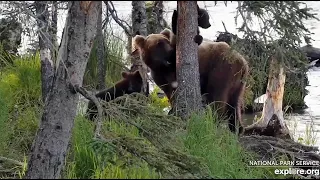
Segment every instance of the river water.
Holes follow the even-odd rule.
[[[311,68],[308,73],[309,85],[306,87],[309,93],[305,98],[305,103],[309,107],[299,114],[285,114],[285,120],[291,131],[296,139],[302,139],[304,143],[310,143],[315,145],[320,146],[320,106],[320,68]],[[237,2],[228,2],[227,7],[225,5],[222,1],[218,1],[216,6],[213,1],[198,1],[198,5],[202,8],[205,8],[209,12],[211,27],[207,29],[200,29],[200,34],[205,38],[211,40],[215,40],[218,34],[217,31],[225,31],[222,22],[224,22],[226,27],[229,32],[236,34],[241,37],[236,28],[235,21]],[[119,18],[130,21],[131,11],[131,1],[117,1],[113,2]],[[320,22],[314,20],[306,21],[306,27],[312,30],[314,34],[312,37],[315,41],[311,43],[316,47],[320,47]],[[171,23],[171,18],[173,10],[176,9],[176,1],[164,1],[165,11],[165,18],[170,25]],[[58,36],[61,36],[62,30],[64,26],[67,11],[64,12],[59,12],[58,31]],[[320,1],[307,1],[306,3],[308,7],[312,7],[315,13],[320,10]],[[112,28],[122,31],[122,29],[112,20]],[[245,115],[243,119],[250,121],[255,116],[251,114],[252,115]],[[241,25],[242,21],[238,20],[238,26]],[[313,133],[309,134],[309,127]],[[252,27],[256,27],[257,25],[253,23]],[[320,19],[320,15],[316,16]]]

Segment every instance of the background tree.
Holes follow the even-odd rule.
[[[0,19],[0,42],[2,45],[4,50],[13,55],[16,55],[18,52],[18,47],[19,47],[21,43],[22,25],[16,18],[7,17],[5,18]]]
[[[200,80],[199,70],[198,55],[198,45],[194,42],[194,38],[197,33],[197,1],[177,1],[178,17],[178,23],[176,57],[176,70],[178,86],[175,92],[174,97],[174,102],[173,109],[177,114],[179,116],[185,119],[193,112],[199,111],[201,107]]]
[[[62,40],[58,55],[58,64],[52,88],[47,101],[46,101],[38,132],[31,149],[30,157],[28,163],[28,167],[25,178],[30,179],[39,178],[43,179],[48,178],[56,179],[60,177],[61,171],[64,165],[68,144],[69,143],[76,113],[76,110],[79,97],[70,87],[74,85],[82,86],[82,81],[92,44],[96,33],[96,29],[98,13],[98,2],[94,1],[71,1],[69,5],[68,15],[65,26]]]
[[[52,58],[52,54],[51,50],[53,50],[53,45],[51,40],[53,40],[54,39],[50,36],[49,15],[48,7],[49,5],[49,1],[34,1],[37,15],[38,32],[39,42],[40,51],[41,67],[42,80],[41,78],[42,86],[42,98],[44,103],[45,101],[51,88],[54,72],[54,70]]]
[[[147,1],[146,4],[146,9],[148,25],[147,26],[148,34],[154,33],[159,33],[165,28],[169,28],[169,27],[163,16],[164,10],[164,8],[163,1]]]
[[[301,37],[309,37],[310,33],[308,29],[303,25],[303,20],[316,17],[309,12],[309,8],[302,6],[306,3],[299,2],[273,1],[238,1],[237,16],[241,17],[243,21],[239,31],[244,33],[244,39],[247,41],[254,42],[252,44],[260,43],[259,49],[260,48],[267,53],[265,59],[269,65],[269,76],[267,90],[266,89],[267,98],[264,104],[263,113],[260,121],[253,125],[247,128],[248,132],[258,130],[263,134],[267,132],[267,127],[272,121],[270,120],[277,120],[281,127],[276,132],[275,128],[272,135],[276,136],[280,134],[284,135],[288,135],[289,131],[285,124],[284,120],[282,107],[284,88],[286,73],[291,72],[295,69],[293,65],[297,62],[300,63],[306,59],[298,48],[301,47]],[[252,28],[252,14],[256,17],[261,24],[260,29],[258,30]],[[238,47],[240,52],[244,50]],[[250,56],[252,54],[246,54]]]
[[[132,38],[136,35],[141,35],[146,36],[148,35],[147,28],[147,21],[146,10],[145,1],[132,1],[132,35],[134,35],[130,38]],[[147,74],[148,70],[147,66],[143,63],[140,57],[141,56],[133,56],[132,55],[131,60],[132,65],[130,70],[133,71],[139,70],[142,78],[143,80],[143,93],[148,94],[149,92],[148,76]]]
[[[58,18],[58,6],[59,2],[55,1],[52,1],[51,4],[51,35],[52,41],[51,39],[52,44],[51,51],[52,55],[51,55],[53,63],[54,62],[56,61],[57,50],[58,48],[57,39],[57,34],[58,26],[57,28]]]
[[[97,66],[98,70],[97,75],[98,82],[97,83],[97,89],[100,90],[101,90],[106,88],[106,84],[105,80],[106,74],[105,56],[104,39],[104,38],[102,30],[102,1],[99,1],[99,6],[98,4],[99,12],[97,28],[97,34],[95,39],[97,42],[97,62],[98,60]]]

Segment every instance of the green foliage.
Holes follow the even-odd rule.
[[[308,62],[306,58],[298,48],[301,47],[302,39],[309,40],[311,32],[304,25],[304,20],[314,19],[318,20],[315,15],[311,13],[312,8],[307,8],[305,2],[291,1],[238,1],[237,13],[236,20],[240,16],[243,22],[238,29],[244,36],[244,41],[234,46],[241,53],[246,55],[250,64],[250,78],[254,80],[249,82],[250,90],[246,94],[246,98],[254,99],[265,93],[265,88],[267,84],[269,69],[269,61],[272,55],[285,68],[287,75],[283,105],[293,105],[293,108],[304,106],[303,98],[307,93],[305,89],[306,84],[305,79],[307,79],[306,73],[307,69],[305,67]],[[254,30],[253,21],[258,22],[260,28]],[[254,106],[252,101],[246,106]]]
[[[151,96],[153,106],[155,106],[159,108],[159,109],[163,109],[170,106],[170,104],[168,99],[165,95],[163,98],[159,98],[158,96],[158,92],[160,92],[160,88],[157,86],[155,86],[153,91],[150,94],[150,98]]]
[[[274,177],[272,170],[252,167],[247,167],[248,162],[254,155],[243,150],[237,140],[236,136],[218,122],[219,118],[215,112],[209,111],[204,115],[193,116],[190,120],[185,131],[183,122],[178,120],[172,121],[171,116],[164,115],[159,111],[165,106],[155,95],[158,90],[156,89],[148,102],[141,99],[134,104],[127,97],[123,97],[128,101],[120,103],[131,107],[123,108],[120,114],[119,107],[109,104],[110,116],[105,119],[103,125],[103,136],[110,140],[127,140],[120,150],[114,145],[93,139],[94,124],[80,115],[76,117],[71,143],[71,147],[67,157],[66,168],[63,173],[64,178],[123,178],[158,179],[164,177],[160,167],[155,167],[156,163],[164,163],[174,158],[180,158],[179,163],[189,163],[186,159],[192,160],[199,159],[208,168],[211,175],[218,178],[263,178],[270,177],[279,178],[280,176]],[[24,162],[24,166],[16,169],[21,179],[26,169],[26,157],[38,126],[41,106],[37,103],[32,103],[37,99],[41,100],[39,56],[35,55],[23,60],[17,59],[14,63],[14,67],[8,67],[0,74],[0,102],[7,106],[0,106],[0,144],[0,154]],[[166,142],[166,147],[174,149],[172,153],[167,149],[157,145],[147,134],[158,137],[162,143]],[[164,158],[153,161],[146,161],[152,156]],[[139,148],[146,154],[132,153],[133,149],[138,152]],[[21,94],[22,88],[26,89],[27,96]],[[193,165],[192,169],[196,169],[201,166]],[[145,130],[146,134],[141,133],[141,127]],[[166,168],[171,168],[172,164],[168,163]],[[21,78],[22,74],[30,78]],[[15,119],[15,113],[20,114]],[[128,147],[133,148],[129,152]],[[142,107],[141,103],[147,105]]]
[[[264,168],[248,167],[249,161],[254,160],[254,154],[247,153],[240,145],[238,139],[235,134],[232,133],[217,120],[223,118],[218,116],[217,112],[209,110],[203,115],[192,116],[188,124],[187,130],[188,132],[185,138],[185,147],[190,154],[203,158],[209,168],[211,175],[219,179],[221,178],[226,179],[230,178],[235,179],[256,178],[279,178],[279,176],[273,174],[272,169]]]
[[[0,44],[0,70],[4,67],[11,65],[12,65],[14,56],[7,52],[4,48],[1,42]]]
[[[1,71],[0,78],[0,134],[1,132],[0,141],[0,154],[5,154],[13,158],[17,158],[21,159],[23,155],[29,152],[33,139],[38,127],[39,117],[40,116],[41,98],[40,61],[39,54],[34,55],[36,56],[29,56],[15,59],[12,65],[8,65]]]
[[[278,36],[287,45],[293,47],[299,47],[301,42],[301,37],[310,35],[310,31],[305,27],[303,21],[305,20],[314,19],[318,20],[315,15],[310,12],[313,8],[307,8],[306,3],[302,2],[294,1],[239,1],[237,10],[240,16],[241,15],[244,21],[238,31],[245,33],[245,39],[258,40],[260,38],[267,44],[269,40],[273,41],[272,35]],[[252,15],[258,18],[262,25],[259,31],[251,29],[249,24],[252,20]]]
[[[125,71],[125,61],[122,59],[125,45],[123,41],[116,36],[120,33],[115,35],[112,31],[108,33],[104,34],[105,40],[105,55],[106,77],[106,86],[109,87],[113,86],[115,82],[119,81],[123,77],[121,75],[121,71]],[[85,72],[83,83],[84,86],[89,86],[86,88],[91,89],[95,89],[95,88],[97,84],[97,54],[96,48],[97,50],[97,41],[95,40],[91,51]]]
[[[0,43],[4,45],[3,46],[4,50],[13,54],[17,53],[19,47],[21,42],[22,27],[21,23],[18,22],[17,19],[13,18],[3,18],[1,19],[0,20]]]
[[[72,142],[71,158],[69,158],[66,178],[113,178],[111,179],[120,178],[126,178],[133,179],[131,178],[147,179],[149,178],[154,179],[158,177],[156,172],[148,167],[147,163],[140,160],[131,155],[128,157],[121,157],[115,153],[113,147],[105,145],[93,140],[93,124],[83,117],[78,116],[76,120],[75,129],[73,133]],[[113,132],[132,137],[138,136],[138,131],[136,128],[108,121],[104,125],[105,132]]]

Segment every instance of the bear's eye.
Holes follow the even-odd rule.
[[[157,44],[159,46],[163,46],[164,42],[163,44],[163,41],[158,41]]]

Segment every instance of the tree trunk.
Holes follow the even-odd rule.
[[[97,29],[97,33],[96,37],[97,45],[97,63],[98,67],[97,78],[98,79],[97,86],[97,90],[102,90],[106,88],[105,78],[106,76],[105,54],[104,43],[104,37],[102,31],[102,1],[99,1],[99,11]]]
[[[140,35],[147,36],[147,21],[146,12],[145,1],[132,1],[132,38],[136,35]],[[143,93],[147,95],[149,92],[148,76],[147,73],[148,72],[147,67],[143,62],[140,57],[141,56],[132,56],[131,59],[132,66],[131,67],[131,71],[134,71],[139,70],[142,78],[143,80]]]
[[[201,106],[200,79],[199,71],[198,54],[198,45],[194,42],[194,38],[197,33],[197,1],[178,1],[178,28],[177,37],[176,62],[178,88],[177,89],[174,96],[173,111],[180,117],[184,119],[188,118],[191,113],[200,110]]]
[[[167,25],[163,17],[163,7],[164,9],[163,1],[155,1],[154,8],[154,9],[156,16],[156,33],[160,33],[166,26]]]
[[[48,7],[49,1],[35,1],[35,4],[37,16],[38,31],[39,41],[40,50],[41,68],[42,93],[42,97],[44,104],[51,88],[52,84],[53,76],[54,74],[51,50],[51,39],[52,39],[49,32],[49,28],[48,24],[49,20],[49,14]]]
[[[286,77],[282,66],[273,56],[271,59],[270,66],[268,84],[266,92],[267,97],[264,103],[264,105],[261,119],[256,123],[249,126],[245,128],[245,134],[257,133],[261,135],[273,136],[275,137],[279,136],[284,137],[290,137],[288,128],[285,123],[283,115],[282,107],[284,91],[285,79]]]
[[[74,85],[82,86],[83,77],[88,59],[95,35],[97,22],[98,10],[98,2],[94,1],[69,1],[69,8],[60,49],[58,55],[58,64],[51,92],[45,105],[43,114],[41,120],[40,126],[32,146],[25,178],[30,179],[55,179],[60,178],[61,170],[65,163],[65,157],[67,154],[67,149],[71,136],[74,123],[74,119],[76,115],[76,109],[79,97],[71,87]]]
[[[163,5],[163,1],[153,1],[153,3],[148,6],[148,5],[146,6],[147,20],[147,32],[150,34],[157,34],[161,32],[166,26],[167,28],[167,24],[163,17],[163,10],[164,6]]]
[[[57,13],[58,9],[58,2],[54,1],[52,1],[52,16],[51,33],[52,33],[51,35],[52,41],[51,39],[52,44],[51,51],[52,55],[52,59],[54,63],[56,60],[57,51],[56,49],[58,48],[57,39],[57,19],[58,21],[57,17],[58,11]]]

